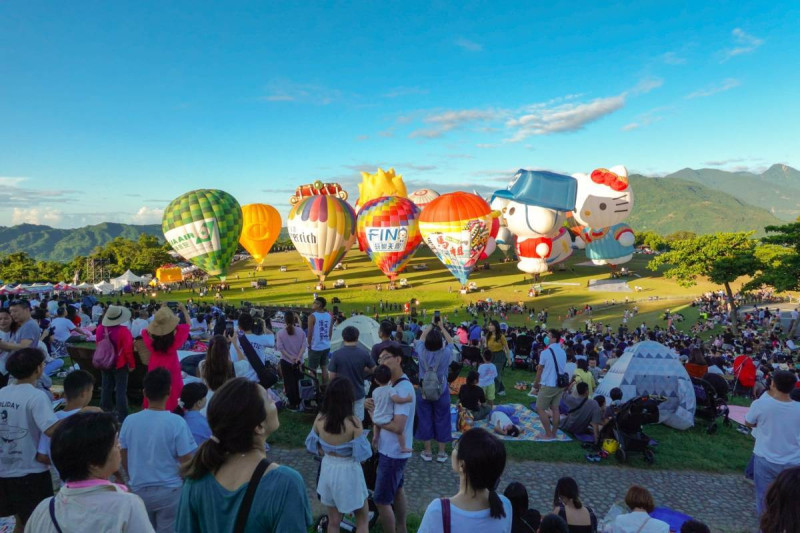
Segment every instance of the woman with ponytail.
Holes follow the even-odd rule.
[[[181,495],[176,528],[177,533],[227,532],[233,531],[250,482],[257,485],[241,531],[302,533],[312,524],[310,506],[303,479],[298,472],[288,467],[269,462],[266,458],[265,447],[267,437],[279,428],[277,409],[265,390],[259,384],[243,378],[233,378],[221,386],[210,401],[207,413],[212,436],[199,447],[193,458],[183,469],[185,480]]]
[[[558,515],[567,523],[570,533],[596,533],[598,521],[594,512],[590,507],[584,506],[580,498],[579,489],[576,481],[570,477],[562,477],[557,483],[554,495],[554,508],[553,513]]]
[[[297,326],[295,314],[291,311],[285,311],[284,318],[286,326],[277,335],[276,348],[281,352],[280,369],[284,383],[285,392],[289,401],[289,408],[293,410],[299,408],[300,400],[298,382],[303,376],[302,369],[303,359],[307,346],[307,339],[305,333]]]
[[[208,387],[201,382],[193,382],[185,384],[178,401],[178,405],[172,412],[184,418],[198,446],[210,438],[211,432],[206,417],[200,412],[206,407],[207,399]]]
[[[214,392],[229,380],[235,377],[243,377],[247,375],[251,368],[243,353],[236,334],[229,337],[222,335],[215,335],[211,340],[204,360],[198,364],[197,374],[208,387],[207,402],[209,402]],[[233,363],[229,354],[229,345],[234,345],[237,355],[237,360]],[[201,415],[206,416],[207,405],[200,410]]]
[[[454,444],[451,459],[452,468],[459,476],[459,492],[451,498],[436,499],[427,507],[418,532],[423,533],[442,533],[446,530],[453,533],[463,531],[479,531],[483,533],[510,533],[512,525],[512,507],[510,501],[503,495],[497,493],[496,488],[506,465],[506,452],[503,442],[482,428],[473,428],[463,434],[461,438]]]

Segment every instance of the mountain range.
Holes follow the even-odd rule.
[[[684,169],[663,177],[629,176],[635,198],[633,212],[626,222],[639,231],[652,231],[664,235],[683,230],[700,234],[724,231],[744,231],[755,230],[758,237],[764,235],[763,228],[768,225],[780,225],[797,219],[800,214],[800,171],[785,165],[775,164],[761,174],[746,172],[731,172],[714,169]],[[97,246],[101,246],[116,237],[135,239],[143,232],[163,238],[160,225],[132,225],[113,223],[104,223],[72,229],[59,229],[41,225],[23,224],[10,227],[0,227],[0,254],[24,251],[36,259],[67,262],[76,256],[87,255]],[[280,239],[289,237],[284,227]]]

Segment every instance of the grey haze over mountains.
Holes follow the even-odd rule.
[[[785,165],[775,164],[761,174],[746,172],[731,172],[715,169],[684,169],[659,179],[634,174],[630,176],[635,196],[635,207],[627,222],[637,231],[654,231],[663,235],[683,230],[700,234],[722,231],[756,231],[757,236],[764,235],[763,228],[768,225],[780,225],[800,217],[800,171]],[[136,239],[141,232],[163,238],[160,225],[132,225],[112,223],[104,223],[72,229],[62,229],[39,225],[25,224],[9,227],[0,227],[0,255],[22,251],[39,260],[69,261],[75,257],[89,255],[95,247],[104,245],[115,237]],[[281,239],[286,237],[284,228]]]

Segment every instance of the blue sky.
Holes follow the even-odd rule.
[[[517,168],[540,168],[571,173],[618,164],[649,175],[663,175],[685,167],[762,170],[775,162],[800,167],[800,72],[799,9],[797,2],[638,2],[620,3],[588,2],[394,2],[48,2],[11,0],[0,6],[0,226],[27,221],[68,228],[103,221],[154,223],[171,198],[195,188],[222,188],[244,203],[271,202],[286,216],[289,197],[297,185],[320,179],[343,183],[355,201],[360,170],[395,167],[411,190],[429,185],[440,190],[475,189],[483,193],[502,187]]]

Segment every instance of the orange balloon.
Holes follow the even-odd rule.
[[[282,222],[279,212],[272,206],[265,204],[250,204],[242,206],[243,222],[242,232],[239,241],[243,246],[260,265],[279,236]]]

